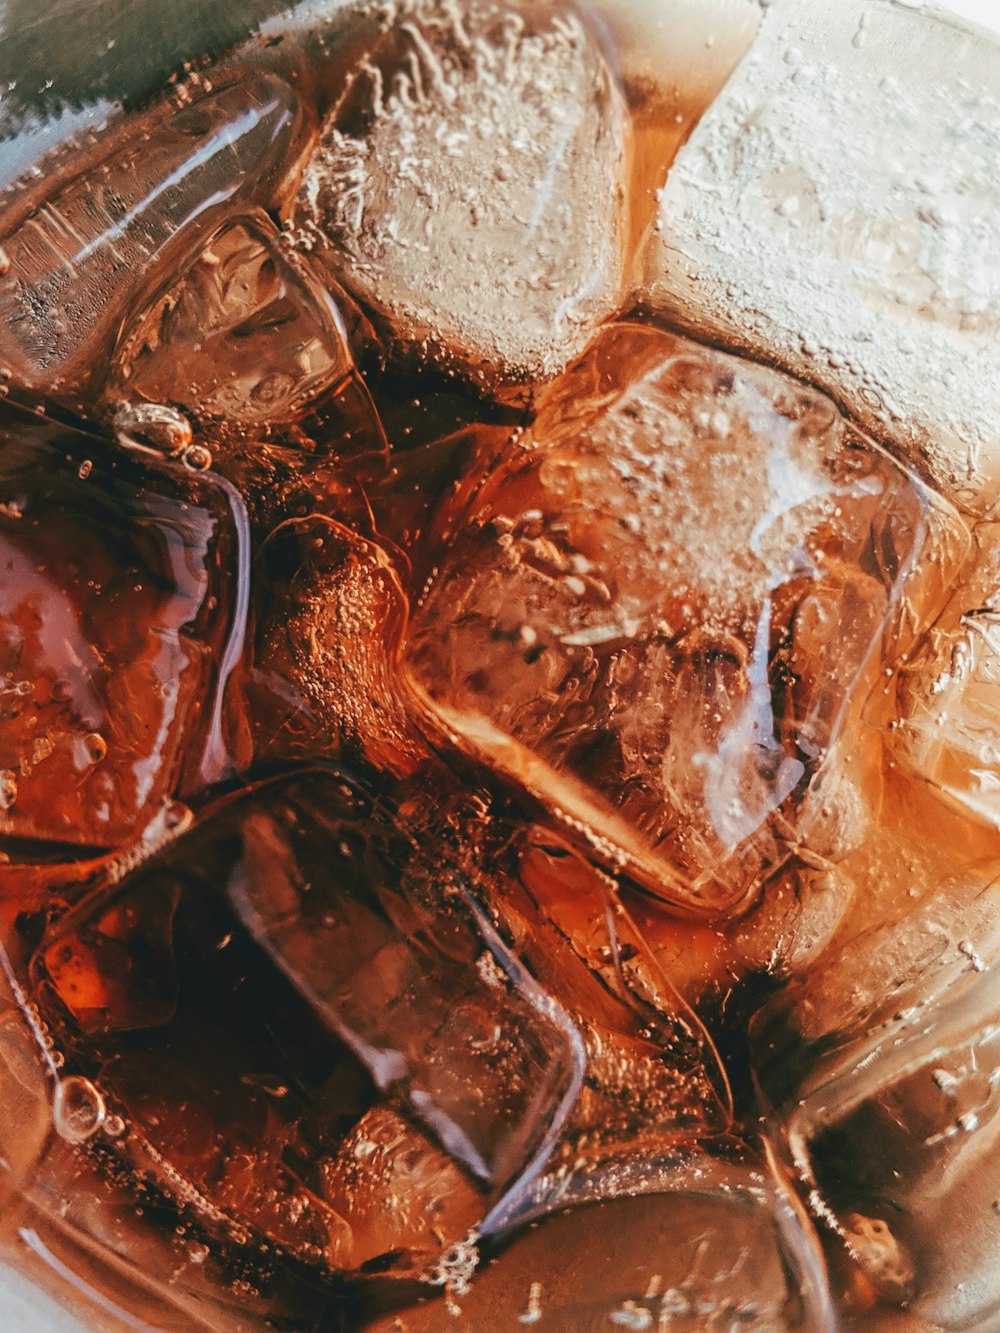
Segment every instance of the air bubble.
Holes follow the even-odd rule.
[[[101,1093],[89,1080],[80,1076],[72,1076],[60,1081],[57,1085],[53,1102],[53,1122],[57,1133],[66,1141],[72,1143],[82,1143],[92,1137],[102,1126],[106,1117],[106,1106]]]
[[[189,421],[181,412],[165,404],[147,403],[134,404],[123,402],[114,411],[112,426],[117,443],[125,448],[171,457],[186,453],[192,442],[192,429]]]
[[[89,760],[93,764],[97,764],[107,756],[108,746],[104,737],[97,733],[91,733],[85,737],[85,744]]]
[[[110,1138],[119,1138],[125,1131],[126,1126],[122,1117],[115,1114],[111,1114],[106,1116],[103,1122],[102,1128],[105,1135]]]
[[[183,451],[182,461],[186,467],[193,471],[204,471],[212,467],[213,457],[211,451],[203,445],[197,444],[192,444]]]

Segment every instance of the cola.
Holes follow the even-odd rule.
[[[965,117],[882,54],[894,41],[937,52],[946,92],[972,50],[996,70],[997,49],[981,36],[890,4],[625,5],[616,0],[332,0],[268,18],[139,89],[24,167],[29,129],[13,125],[0,232],[0,1037],[2,1253],[42,1289],[75,1293],[84,1328],[420,1330],[990,1329],[1000,1315],[993,1258],[1000,1207],[996,1167],[1000,616],[991,448],[997,281],[986,157],[999,135],[994,101],[964,81]],[[844,147],[844,181],[794,118],[839,115],[843,139],[869,96],[888,126]]]

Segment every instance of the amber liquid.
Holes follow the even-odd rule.
[[[9,1006],[0,1054],[18,1081],[24,1152],[10,1155],[8,1243],[34,1275],[74,1282],[97,1324],[185,1328],[394,1329],[815,1327],[825,1280],[845,1326],[880,1328],[911,1304],[927,1255],[885,1151],[905,1159],[911,1100],[928,1143],[952,1143],[919,1095],[892,1081],[855,1106],[839,1063],[952,982],[951,962],[919,953],[906,925],[942,900],[941,933],[968,919],[962,967],[982,971],[994,833],[963,808],[958,759],[926,744],[930,670],[990,592],[976,533],[810,387],[672,333],[618,299],[545,379],[505,370],[469,308],[456,325],[485,343],[426,357],[427,328],[389,322],[381,293],[295,249],[303,165],[347,136],[389,123],[420,80],[386,93],[402,39],[362,32],[366,77],[337,105],[334,74],[297,57],[252,77],[252,105],[233,133],[241,60],[186,87],[153,154],[91,154],[14,218],[0,344],[12,401],[0,404],[0,880]],[[628,208],[612,222],[626,269],[652,216],[656,177],[685,134],[701,97],[612,82],[588,47],[569,71],[620,109]],[[148,170],[183,180],[165,216],[128,232],[127,177]],[[38,237],[85,230],[102,208],[115,222],[75,257],[75,289]],[[205,162],[227,183],[226,212],[203,205]],[[92,325],[70,316],[97,291],[108,310]]]

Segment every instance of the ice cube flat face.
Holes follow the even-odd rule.
[[[624,198],[629,136],[625,107],[609,73],[599,43],[572,8],[559,4],[437,4],[427,0],[400,0],[387,8],[392,22],[355,71],[306,170],[292,217],[294,230],[343,285],[371,309],[398,345],[492,381],[549,378],[580,352],[597,321],[611,314],[621,297],[627,219]]]
[[[232,623],[230,565],[236,550],[235,521],[226,493],[183,470],[147,469],[96,439],[6,407],[0,420],[0,783],[0,833],[6,838],[72,846],[111,847],[131,842],[179,787],[185,754],[194,768],[216,721],[213,699]]]
[[[209,93],[195,102],[167,102],[103,135],[89,162],[53,190],[50,183],[41,198],[30,197],[5,223],[3,243],[7,263],[0,281],[0,360],[20,388],[34,393],[74,398],[84,385],[100,384],[124,309],[192,244],[193,238],[217,226],[221,213],[236,200],[271,208],[285,195],[287,182],[310,139],[311,121],[296,95],[284,81],[261,73]]]
[[[919,616],[921,562],[939,557],[927,498],[894,464],[856,438],[828,400],[782,376],[650,328],[622,324],[607,332],[541,404],[534,426],[513,443],[465,508],[444,510],[437,530],[446,552],[414,615],[407,669],[438,726],[602,832],[641,882],[678,906],[702,914],[731,911],[809,831],[800,817],[811,782],[850,736],[891,634],[904,581],[910,611]]]
[[[249,426],[286,423],[302,412],[317,395],[341,387],[354,369],[344,321],[333,296],[306,273],[278,243],[275,226],[261,214],[228,222],[203,244],[186,268],[171,274],[169,285],[126,333],[116,354],[116,372],[108,392],[111,397],[126,396],[177,405],[196,415]]]
[[[48,1017],[77,1064],[130,1127],[121,1149],[177,1201],[193,1203],[203,1220],[274,1239],[311,1262],[346,1270],[384,1255],[386,1268],[421,1269],[443,1245],[456,1241],[550,1152],[580,1088],[582,1048],[568,1019],[464,904],[460,884],[449,884],[439,849],[427,849],[427,862],[409,834],[348,774],[333,772],[270,785],[223,808],[118,888],[93,894],[44,938],[33,966]],[[179,1094],[187,1104],[183,1116],[172,1113]]]

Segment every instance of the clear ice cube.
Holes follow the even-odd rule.
[[[74,174],[29,191],[5,220],[0,242],[7,258],[0,282],[0,361],[14,384],[31,393],[76,398],[101,378],[124,312],[148,283],[158,284],[162,272],[226,213],[242,202],[273,208],[283,199],[311,136],[310,116],[293,90],[277,76],[259,73],[245,75],[194,100],[177,96],[108,130],[73,166]]]
[[[997,883],[986,869],[940,891],[917,914],[857,939],[757,1020],[755,1057],[759,1084],[776,1109],[771,1124],[802,1184],[814,1213],[839,1240],[845,1304],[868,1319],[864,1326],[890,1327],[889,1310],[908,1309],[915,1326],[950,1330],[993,1327],[1000,1313],[1000,1287],[991,1258],[997,1245],[1000,1172],[996,1166],[1000,1072],[1000,938],[997,933]]]
[[[311,1263],[340,1271],[384,1259],[383,1269],[417,1272],[546,1162],[581,1088],[583,1048],[569,1017],[514,958],[459,880],[434,879],[409,833],[350,775],[335,771],[268,784],[219,811],[124,881],[95,891],[47,933],[33,965],[46,1017],[74,1059],[65,1070],[88,1077],[129,1129],[119,1145],[133,1167],[210,1225],[245,1241],[264,1234]]]
[[[160,814],[165,802],[207,772],[218,778],[227,765],[219,698],[239,655],[243,632],[238,588],[245,516],[232,488],[183,468],[148,465],[96,438],[0,404],[0,834],[7,840],[110,848],[130,843]]]
[[[850,823],[835,824],[819,792],[852,744],[866,699],[878,683],[882,655],[901,652],[901,595],[906,586],[906,627],[937,610],[942,578],[964,551],[964,529],[890,460],[858,439],[828,400],[776,373],[647,327],[623,324],[603,333],[578,365],[542,399],[533,426],[514,441],[468,502],[468,487],[440,513],[436,534],[445,547],[415,615],[407,649],[409,675],[429,733],[485,758],[540,796],[597,853],[685,912],[709,917],[746,907],[766,871],[806,846],[821,858],[840,859],[851,847]]]
[[[171,273],[168,283],[121,337],[115,356],[115,368],[106,393],[111,399],[126,398],[176,405],[191,415],[259,429],[294,421],[318,396],[344,389],[354,370],[344,313],[334,296],[314,278],[289,247],[281,245],[274,223],[261,213],[229,220],[206,240],[186,265]]]
[[[589,1195],[582,1182],[562,1178],[562,1207],[517,1235],[496,1263],[485,1266],[468,1285],[459,1263],[439,1272],[439,1285],[446,1287],[446,1298],[364,1324],[365,1333],[434,1333],[447,1326],[466,1331],[534,1326],[557,1333],[614,1333],[618,1331],[702,1333],[706,1330],[747,1330],[754,1333],[823,1333],[832,1328],[828,1294],[818,1270],[814,1240],[760,1173],[733,1163],[724,1168],[696,1155],[666,1165],[652,1157],[643,1164],[621,1164],[605,1179],[591,1178]]]
[[[356,295],[400,345],[490,381],[550,378],[581,350],[596,324],[620,303],[627,214],[624,193],[629,137],[626,112],[597,40],[574,9],[560,4],[432,3],[428,0],[393,0],[382,38],[365,54],[322,132],[320,144],[306,170],[291,223],[301,244],[315,248],[340,283]]]

